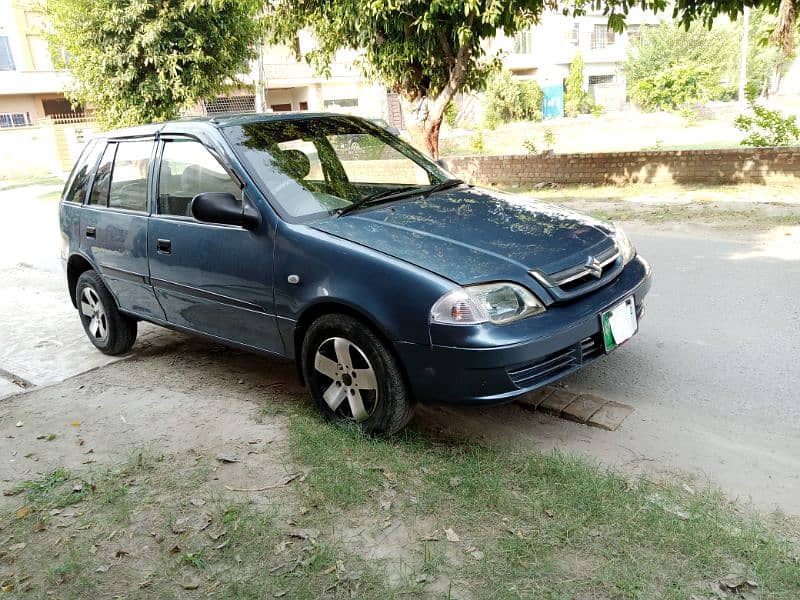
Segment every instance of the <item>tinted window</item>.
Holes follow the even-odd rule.
[[[82,154],[78,161],[70,179],[65,187],[68,191],[64,196],[64,201],[82,203],[84,199],[92,168],[93,168],[102,149],[103,145],[95,142],[90,142]]]
[[[172,140],[165,143],[159,175],[158,209],[160,214],[190,216],[190,202],[195,195],[206,192],[228,192],[240,199],[241,195],[240,186],[230,176],[205,146],[195,140]]]
[[[153,145],[153,141],[136,141],[134,142],[120,142],[117,149],[112,172],[108,206],[112,207],[145,212],[147,208],[147,174]]]
[[[92,205],[107,206],[114,155],[116,150],[116,144],[110,144],[106,147],[96,172],[91,194],[88,203]]]

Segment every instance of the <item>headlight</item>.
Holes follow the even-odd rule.
[[[635,255],[635,249],[630,240],[624,231],[620,226],[615,224],[614,227],[613,237],[617,247],[623,260],[623,265],[629,263]]]
[[[499,282],[465,287],[448,292],[432,306],[430,318],[432,323],[455,324],[475,324],[489,322],[500,324],[513,321],[544,312],[545,307],[532,292],[517,284],[508,282]]]

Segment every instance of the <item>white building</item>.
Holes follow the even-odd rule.
[[[657,25],[663,16],[633,8],[627,18],[627,30],[619,35],[608,28],[608,16],[599,11],[580,17],[567,17],[556,11],[548,11],[543,14],[539,24],[520,32],[512,38],[500,34],[492,46],[493,51],[502,53],[504,66],[521,79],[534,79],[542,86],[557,84],[566,80],[570,66],[576,54],[580,53],[585,63],[584,76],[584,86],[592,95],[597,103],[608,109],[620,109],[626,100],[626,83],[623,67],[631,41],[639,35],[643,27]]]

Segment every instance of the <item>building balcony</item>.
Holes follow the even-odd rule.
[[[65,72],[51,71],[0,71],[0,95],[54,94],[63,92],[69,80],[68,76]]]

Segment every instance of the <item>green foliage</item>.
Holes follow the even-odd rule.
[[[46,10],[53,27],[50,40],[56,64],[67,69],[73,77],[73,86],[67,91],[71,100],[94,108],[101,124],[108,127],[123,126],[170,119],[199,100],[215,96],[232,84],[237,74],[247,70],[261,36],[260,3],[255,0],[165,0],[156,3],[127,0],[48,0]]]
[[[556,141],[556,136],[552,128],[548,127],[544,129],[543,140],[547,148],[551,150],[554,148]]]
[[[458,112],[457,108],[452,101],[447,104],[444,114],[444,119],[447,125],[452,128],[456,126]]]
[[[730,100],[735,96],[738,85],[741,23],[729,24],[718,23],[711,30],[696,22],[687,28],[665,20],[657,28],[645,28],[639,41],[631,48],[625,68],[631,97],[645,110],[678,110],[690,104],[715,100]],[[748,63],[748,81],[755,83],[763,93],[769,88],[774,74],[785,65],[778,49],[764,46],[773,19],[763,11],[753,11]]]
[[[487,126],[493,128],[502,123],[524,120],[533,121],[542,121],[542,110],[543,92],[535,81],[527,81],[521,82],[513,80],[511,72],[506,70],[500,70],[493,74],[487,84],[484,102],[484,119]]]
[[[522,144],[526,151],[531,154],[536,154],[538,151],[536,140],[532,138],[527,138],[529,139],[524,140]]]
[[[485,142],[483,132],[478,132],[471,137],[470,142],[471,147],[473,151],[479,154],[483,153],[485,150]]]
[[[748,134],[740,143],[745,146],[767,147],[796,145],[800,140],[800,128],[797,123],[797,115],[790,115],[784,116],[780,111],[768,109],[756,102],[756,90],[752,86],[748,90],[748,101],[753,115],[738,115],[733,124],[739,129]]]
[[[571,63],[567,79],[564,100],[565,114],[572,117],[590,112],[593,107],[593,103],[590,94],[583,89],[584,77],[584,61],[580,53],[577,53]]]

